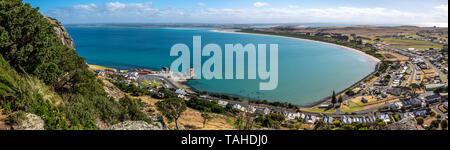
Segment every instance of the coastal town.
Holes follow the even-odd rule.
[[[263,100],[244,100],[240,98],[223,94],[208,93],[207,91],[195,91],[182,83],[193,78],[193,70],[185,74],[175,73],[164,67],[157,71],[146,69],[139,69],[133,68],[126,70],[121,70],[92,65],[91,69],[97,73],[99,77],[104,78],[116,85],[120,84],[131,85],[152,93],[152,97],[163,99],[169,90],[175,96],[187,102],[193,99],[199,99],[211,102],[225,108],[232,110],[228,115],[237,118],[251,120],[251,125],[246,124],[244,128],[239,126],[235,129],[262,129],[266,128],[283,129],[361,129],[400,130],[430,130],[447,128],[448,112],[448,38],[437,38],[433,36],[424,36],[418,33],[437,33],[432,35],[443,35],[437,30],[433,32],[428,30],[419,32],[415,35],[410,37],[404,35],[378,36],[371,38],[361,37],[355,34],[329,33],[295,33],[304,36],[325,37],[340,40],[351,43],[357,43],[355,49],[368,49],[368,51],[362,51],[380,60],[374,72],[345,90],[330,93],[330,97],[324,99],[319,102],[308,107],[279,102],[270,102]],[[400,47],[396,44],[388,43],[386,39],[409,41],[423,41],[436,44],[440,47],[426,48],[414,46],[408,47]],[[251,34],[279,34],[283,32],[272,32],[276,29],[251,29]],[[257,123],[271,118],[280,118],[277,123]],[[282,31],[290,27],[284,27]],[[243,31],[249,32],[249,28]]]

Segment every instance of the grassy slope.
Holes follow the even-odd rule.
[[[1,0],[0,5],[1,9],[0,14],[0,107],[8,113],[19,111],[23,111],[35,114],[41,117],[45,122],[45,129],[98,129],[98,124],[105,124],[109,125],[128,120],[140,120],[151,121],[143,112],[139,111],[139,106],[137,100],[131,99],[123,99],[116,101],[105,92],[103,88],[103,84],[92,71],[89,70],[84,59],[79,56],[76,51],[63,45],[58,37],[55,33],[54,26],[49,20],[39,13],[38,8],[33,8],[28,4],[24,4],[19,0],[10,0],[6,1]]]
[[[51,88],[47,86],[41,81],[35,77],[30,76],[25,74],[25,75],[18,74],[15,70],[10,67],[9,63],[4,60],[3,56],[0,55],[0,93],[3,97],[2,98],[10,101],[0,101],[0,106],[4,109],[5,113],[11,113],[12,110],[19,109],[23,109],[28,112],[36,114],[42,117],[46,124],[46,129],[61,129],[65,127],[65,118],[63,114],[59,112],[57,108],[57,104],[61,103],[62,99],[59,95],[51,91]],[[21,108],[10,108],[11,106],[16,107],[23,107]],[[13,102],[16,105],[8,105]]]

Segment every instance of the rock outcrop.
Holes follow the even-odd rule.
[[[151,115],[150,118],[152,119],[153,123],[154,124],[158,126],[164,130],[167,130],[167,127],[165,123],[164,124],[163,116],[160,114],[153,114],[155,115]]]
[[[51,23],[55,25],[54,30],[55,30],[58,37],[61,40],[62,44],[72,49],[75,49],[74,41],[73,40],[65,28],[62,24],[62,23],[55,19],[47,17],[47,18]]]
[[[18,123],[19,124],[12,125],[12,129],[15,130],[44,130],[44,126],[45,124],[43,120],[38,116],[33,114],[27,113],[26,114],[26,118]]]
[[[109,129],[110,130],[163,130],[163,128],[153,125],[150,124],[144,121],[125,121],[111,126]]]
[[[409,119],[404,119],[400,121],[387,125],[383,130],[418,130],[417,124],[415,119],[413,118],[407,118]]]
[[[110,82],[104,78],[99,76],[99,78],[103,81],[104,85],[104,89],[108,94],[108,95],[112,97],[117,101],[121,100],[120,99],[125,97],[126,95],[127,94],[116,87]]]

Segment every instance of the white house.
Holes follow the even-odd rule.
[[[218,103],[220,106],[224,107],[229,103],[227,101],[219,100]]]
[[[234,104],[232,108],[235,109],[242,110],[240,111],[245,111],[245,108],[238,104],[235,104],[235,106]]]
[[[384,120],[382,121],[386,123],[391,121],[389,115],[385,114],[380,114],[379,116],[378,114],[378,119]]]
[[[263,108],[256,108],[256,109],[255,113],[263,115],[266,115],[270,113],[270,109],[269,109],[265,107]]]
[[[255,113],[256,109],[252,106],[250,105],[246,108],[246,112],[249,113]]]
[[[186,95],[187,94],[184,89],[177,89],[175,92],[175,94],[182,95]]]

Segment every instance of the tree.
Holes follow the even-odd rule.
[[[205,128],[207,121],[211,120],[213,118],[209,113],[209,111],[205,111],[207,112],[202,112],[201,117],[202,115],[203,121],[203,128]]]
[[[179,129],[178,120],[181,116],[183,112],[187,109],[187,107],[184,101],[185,100],[183,100],[179,98],[170,98],[165,100],[157,102],[156,104],[158,108],[159,111],[167,118],[169,122],[171,122],[175,121],[176,127],[178,131]]]
[[[30,4],[23,4],[21,0],[0,0],[0,97],[8,96],[8,99],[0,99],[1,108],[7,108],[11,111],[20,111],[20,110],[40,116],[45,121],[45,129],[55,130],[66,129],[97,129],[96,122],[98,119],[107,124],[112,124],[123,121],[121,118],[135,118],[140,120],[142,116],[139,109],[134,109],[136,105],[126,102],[124,107],[114,99],[109,97],[104,88],[103,82],[97,78],[97,75],[90,70],[84,59],[77,54],[75,50],[63,44],[54,29],[61,25],[58,21],[44,16],[40,14],[38,8],[32,8]],[[43,83],[51,89],[51,93],[40,91],[44,85]],[[54,103],[54,96],[61,98],[61,105],[55,105]]]
[[[341,95],[338,99],[338,103],[342,103],[343,101],[343,99]]]
[[[439,128],[440,121],[438,120],[434,120],[430,123],[430,127],[435,128]]]
[[[335,91],[333,91],[331,103],[335,104],[337,101]]]
[[[443,120],[442,122],[441,120],[441,126],[444,131],[448,126],[448,121],[447,120]]]
[[[412,85],[411,83],[411,88],[413,91],[413,95],[416,95],[416,90],[419,89],[420,89],[420,85],[419,85],[415,83],[413,83]]]
[[[341,127],[342,125],[341,121],[339,120],[335,120],[331,123],[337,127]]]
[[[422,126],[424,122],[424,118],[422,117],[417,117],[416,120],[418,125]]]

